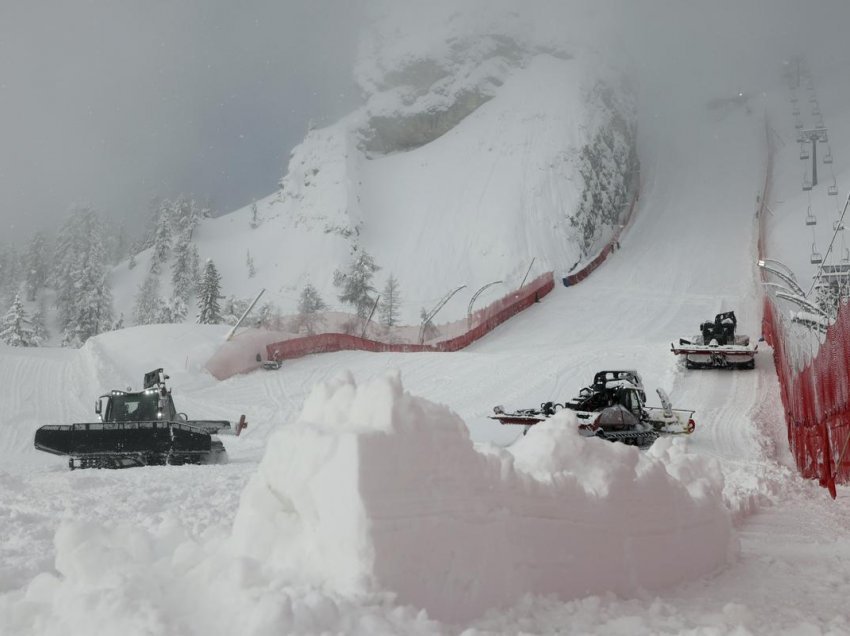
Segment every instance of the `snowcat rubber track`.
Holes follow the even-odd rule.
[[[38,450],[69,457],[69,468],[120,468],[136,466],[195,463],[201,463],[218,451],[210,434],[203,429],[180,422],[149,421],[145,422],[95,423],[42,426],[36,431],[34,445]]]
[[[645,431],[641,432],[627,431],[608,431],[598,430],[594,435],[607,441],[616,442],[620,442],[627,445],[635,446],[641,449],[645,449],[651,446],[662,434],[655,431]]]

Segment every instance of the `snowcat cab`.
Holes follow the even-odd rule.
[[[501,406],[495,407],[491,417],[503,424],[517,424],[529,427],[554,415],[561,409],[574,410],[582,435],[595,436],[644,448],[651,445],[660,434],[691,434],[695,428],[692,411],[672,409],[669,399],[664,391],[657,389],[663,407],[650,407],[646,405],[646,397],[641,378],[637,372],[632,370],[618,370],[596,372],[592,384],[580,390],[579,395],[564,403],[546,402],[537,409],[523,409],[509,413]]]
[[[685,356],[686,368],[754,368],[757,345],[751,347],[749,336],[736,334],[737,320],[733,311],[718,313],[714,319],[700,323],[700,334],[690,339],[680,338],[678,347],[671,343],[671,349],[674,354]]]
[[[41,426],[35,433],[34,445],[36,449],[53,454],[69,456],[69,468],[118,468],[149,465],[198,463],[217,463],[227,458],[223,443],[214,435],[232,432],[229,421],[201,420],[189,421],[185,413],[177,413],[170,391],[165,382],[168,378],[161,368],[145,374],[142,392],[114,390],[99,397],[94,406],[99,422]],[[233,434],[238,435],[247,425],[243,414]]]

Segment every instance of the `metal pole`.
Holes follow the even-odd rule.
[[[503,283],[503,281],[495,281],[490,283],[486,284],[474,293],[468,305],[467,315],[468,321],[468,325],[471,320],[472,308],[475,301],[480,294],[486,289],[494,285]]]
[[[439,311],[453,296],[466,287],[466,285],[462,285],[445,295],[430,313],[426,314],[424,319],[420,328],[419,340],[419,344],[424,344],[425,326],[432,321],[432,320]]]
[[[379,301],[380,296],[379,294],[376,298],[371,311],[364,325],[363,329],[361,333],[361,338],[364,338],[366,330],[371,319],[375,311]]]
[[[812,135],[811,139],[812,143],[812,154],[813,168],[812,187],[816,186],[818,182],[817,173],[817,144],[818,138],[816,135]]]
[[[801,296],[806,295],[795,279],[792,271],[779,261],[768,259],[763,259],[758,261],[759,268],[775,275],[785,282],[793,291]]]
[[[824,263],[828,258],[834,244],[837,235],[840,230],[836,229],[833,234],[832,239],[822,261],[819,265],[818,271],[808,292],[805,296],[808,297],[821,277]],[[838,223],[837,228],[843,227],[843,220],[848,208],[850,205],[850,194],[848,197]]]
[[[536,258],[537,257],[533,257],[528,269],[521,283],[520,288],[520,290],[525,283],[525,282],[530,272]]]
[[[259,299],[262,295],[266,289],[262,288],[250,305],[245,311],[227,335],[225,341],[228,341],[234,336],[237,329],[253,308]]]

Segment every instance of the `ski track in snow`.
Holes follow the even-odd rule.
[[[677,586],[661,598],[592,597],[566,603],[550,598],[519,598],[517,605],[474,621],[468,634],[516,632],[537,633],[850,633],[850,625],[842,613],[850,580],[847,493],[842,487],[834,504],[816,484],[801,481],[790,466],[771,352],[761,344],[755,371],[686,371],[668,350],[671,341],[694,334],[699,323],[722,309],[735,309],[743,333],[759,337],[760,300],[753,271],[753,194],[762,177],[763,150],[761,121],[737,111],[720,121],[705,121],[705,111],[695,106],[688,118],[670,112],[665,128],[642,139],[644,178],[641,202],[617,252],[587,281],[574,288],[557,287],[553,293],[465,351],[452,354],[376,354],[349,352],[312,356],[286,363],[278,372],[257,372],[215,384],[184,373],[183,391],[175,382],[174,402],[192,417],[225,417],[233,421],[246,412],[250,425],[242,438],[224,438],[231,461],[228,465],[148,468],[122,471],[66,471],[64,460],[39,454],[31,448],[33,430],[41,424],[90,420],[92,399],[100,392],[135,381],[148,367],[102,342],[80,351],[2,351],[0,373],[5,421],[0,450],[0,518],[5,535],[0,546],[0,593],[21,588],[40,572],[52,570],[54,533],[62,519],[82,519],[105,524],[124,522],[149,530],[176,523],[195,539],[211,541],[228,533],[244,485],[255,469],[271,432],[294,419],[312,385],[348,368],[361,378],[400,368],[408,392],[448,405],[465,419],[476,442],[508,445],[522,429],[501,426],[487,417],[497,402],[510,407],[535,406],[545,400],[565,401],[600,369],[635,368],[642,374],[650,403],[656,403],[655,386],[669,391],[675,407],[696,410],[697,430],[688,440],[690,451],[715,457],[724,469],[727,501],[734,514],[742,547],[736,561],[713,576]],[[433,633],[460,633],[463,628],[411,620],[410,629]],[[152,369],[161,350],[149,344],[144,362]]]

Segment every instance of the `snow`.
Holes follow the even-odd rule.
[[[385,589],[395,592],[401,602],[425,608],[431,616],[451,622],[475,618],[488,608],[505,606],[523,593],[558,594],[565,598],[608,590],[629,594],[641,589],[659,589],[700,572],[708,573],[724,565],[732,550],[731,521],[722,501],[722,473],[704,459],[687,455],[681,442],[662,443],[650,453],[579,436],[574,418],[566,414],[535,428],[515,447],[518,458],[503,450],[483,454],[475,450],[461,419],[447,408],[406,394],[398,374],[361,384],[346,376],[318,385],[308,397],[299,419],[272,435],[266,453],[246,490],[234,523],[234,539],[242,548],[240,553],[272,571],[297,572],[310,581],[349,595]]]
[[[684,94],[663,109],[640,113],[643,193],[619,248],[586,282],[554,292],[463,352],[410,354],[343,352],[291,360],[276,372],[259,371],[217,383],[203,368],[227,335],[227,326],[179,325],[137,327],[99,335],[79,350],[0,348],[0,529],[0,634],[275,634],[280,633],[427,634],[578,633],[614,634],[850,634],[846,600],[850,570],[848,490],[840,486],[834,503],[818,485],[798,478],[790,455],[771,350],[760,344],[754,372],[687,372],[668,347],[721,310],[735,310],[741,333],[759,336],[761,296],[756,269],[755,195],[764,180],[764,127],[758,112],[785,107],[787,96],[778,88],[751,100],[751,112],[733,104],[719,113],[704,106],[718,95]],[[582,103],[562,79],[544,82],[548,72],[581,78],[580,61],[539,53],[504,80],[504,89],[441,138],[412,151],[362,161],[365,194],[398,202],[405,187],[417,187],[417,200],[404,208],[425,232],[424,190],[413,159],[428,160],[426,170],[463,169],[492,213],[493,242],[502,226],[513,227],[515,206],[497,207],[493,194],[540,212],[527,220],[538,234],[502,246],[506,272],[544,245],[552,217],[570,202],[534,198],[554,135],[582,125],[577,118],[558,119],[549,100]],[[170,376],[176,407],[194,418],[249,420],[243,436],[224,438],[230,461],[225,465],[68,472],[65,461],[32,449],[33,431],[44,424],[91,420],[93,398],[110,388],[138,387],[144,372],[162,366]],[[370,240],[368,218],[333,206],[349,166],[336,163],[351,121],[313,132],[294,158],[320,162],[316,190],[296,205],[273,196],[257,204],[264,224],[251,231],[249,208],[199,226],[203,259],[213,253],[231,291],[247,285],[243,248],[250,244],[261,284],[296,299],[299,276],[326,280],[351,247],[345,235],[324,229],[363,221],[363,241]],[[487,417],[495,403],[520,407],[569,398],[601,369],[638,369],[650,396],[660,386],[676,406],[695,410],[696,430],[690,437],[660,440],[644,452],[575,435],[567,412],[521,436]],[[777,159],[777,205],[769,223],[771,245],[785,259],[805,261],[799,242],[801,200],[791,197],[799,176],[786,155]],[[473,227],[465,208],[421,242],[454,269]],[[824,80],[823,104],[839,176],[847,116],[827,105],[846,103],[846,86]],[[449,285],[436,270],[411,265],[401,285],[423,299]],[[117,275],[116,304],[133,296],[146,267],[141,258],[138,269]],[[500,114],[507,118],[497,160],[483,163],[482,135],[491,135]],[[521,90],[551,84],[545,99],[529,100],[518,112]],[[449,189],[455,200],[475,201],[475,193]],[[389,172],[409,180],[379,189]],[[502,164],[527,171],[522,179],[501,168]],[[314,242],[313,222],[327,240]]]

